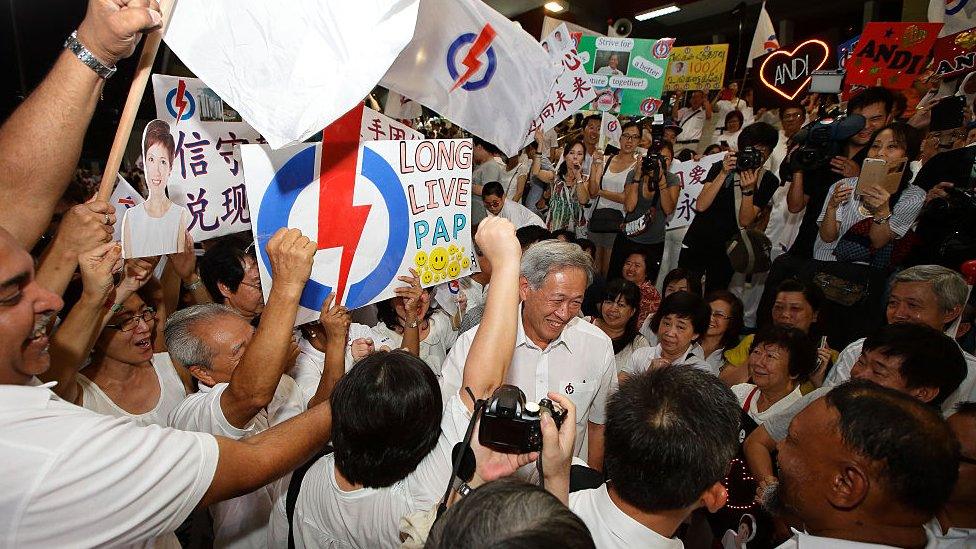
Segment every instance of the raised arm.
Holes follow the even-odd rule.
[[[345,371],[345,350],[348,333],[351,322],[347,308],[334,302],[335,294],[331,293],[326,299],[322,306],[319,321],[326,335],[326,346],[323,373],[315,393],[309,401],[308,405],[310,408],[329,399],[335,386]]]
[[[787,201],[788,211],[794,214],[799,213],[804,210],[809,200],[804,191],[803,175],[803,171],[796,171],[793,175],[793,179],[790,185],[787,197]]]
[[[270,402],[287,365],[292,331],[295,324],[299,300],[305,285],[310,276],[316,243],[303,236],[299,230],[282,228],[278,230],[268,243],[267,251],[271,261],[272,286],[260,323],[243,356],[239,365],[235,368],[228,386],[221,396],[221,408],[228,422],[235,427],[244,428],[258,412]]]
[[[194,242],[188,231],[186,232],[184,250],[178,253],[172,254],[168,256],[171,265],[174,272],[179,278],[183,288],[187,289],[190,293],[193,299],[195,304],[203,304],[212,302],[212,298],[209,294],[200,277],[197,271],[197,258],[194,252]],[[179,296],[179,292],[177,292],[177,299]]]
[[[470,411],[475,407],[464,387],[469,387],[476,398],[487,398],[503,382],[514,352],[519,299],[519,273],[521,249],[515,234],[515,228],[509,221],[499,217],[485,219],[479,226],[476,238],[477,245],[488,258],[492,266],[492,277],[482,320],[469,350],[464,367],[460,395]]]
[[[115,222],[114,209],[105,201],[93,201],[88,203],[76,205],[66,212],[51,243],[45,250],[39,261],[36,276],[38,283],[52,292],[60,295],[64,293],[78,265],[79,255],[88,251],[94,246],[111,242],[113,237],[113,226]],[[9,207],[8,211],[18,209]]]
[[[699,212],[703,212],[709,208],[720,190],[726,179],[733,170],[735,165],[735,154],[730,152],[726,154],[720,170],[714,179],[705,183],[699,195],[695,209]]]
[[[79,159],[84,137],[103,88],[104,81],[69,51],[61,52],[50,72],[40,84],[0,127],[0,204],[17,204],[16,208],[8,208],[0,223],[9,232],[27,249],[32,248],[49,223],[55,206],[71,179]],[[144,31],[156,29],[162,24],[156,0],[90,0],[86,16],[78,28],[77,38],[95,57],[108,66],[115,66],[118,61],[132,54]]]

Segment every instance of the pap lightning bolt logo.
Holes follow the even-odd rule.
[[[188,104],[184,96],[186,89],[186,82],[181,79],[178,84],[175,100],[175,103],[178,109],[178,114],[176,118],[176,123],[178,123],[182,118]]]
[[[477,36],[472,33],[465,34],[456,39],[449,49],[448,58],[448,68],[451,75],[455,80],[452,92],[459,87],[469,91],[482,88],[488,84],[494,72],[496,61],[494,52],[491,46],[493,41],[497,34],[490,24],[486,24]],[[456,68],[453,64],[455,55],[459,47],[470,42],[471,46],[461,62],[468,69],[459,76]],[[479,82],[468,82],[485,63],[479,58],[483,55],[487,55],[488,66],[484,77]]]
[[[352,263],[371,209],[370,205],[353,205],[359,145],[359,133],[362,117],[362,104],[323,130],[323,153],[320,160],[319,195],[318,249],[342,248],[336,291],[336,302],[342,303],[344,297]]]

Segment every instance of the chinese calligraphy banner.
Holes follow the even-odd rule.
[[[157,117],[169,124],[176,146],[175,157],[168,187],[173,202],[188,209],[190,216],[189,231],[196,242],[250,229],[250,218],[244,185],[240,153],[234,145],[265,142],[257,132],[241,119],[240,115],[199,79],[157,75],[152,75]]]
[[[581,36],[578,47],[579,55],[598,96],[588,109],[623,115],[650,116],[656,113],[661,104],[660,98],[663,91],[668,64],[674,39],[664,38],[658,40],[585,36]]]
[[[671,172],[676,174],[681,181],[681,190],[675,210],[668,222],[666,228],[672,229],[690,226],[694,218],[697,199],[705,181],[705,178],[713,164],[723,160],[725,153],[718,153],[701,158],[697,161],[674,161],[671,166]]]
[[[935,68],[935,76],[946,78],[956,77],[976,71],[976,28],[966,30],[940,38],[936,41],[933,50],[933,61]]]
[[[297,228],[319,244],[311,277],[300,300],[299,323],[316,319],[323,300],[334,291],[345,306],[353,309],[393,297],[395,288],[405,285],[396,277],[409,274],[410,267],[418,271],[424,288],[458,279],[471,273],[473,254],[470,221],[472,140],[439,140],[369,141],[359,144],[357,151],[344,156],[351,162],[344,167],[335,162],[336,146],[326,138],[324,143],[297,145],[275,151],[266,146],[249,145],[241,146],[247,190],[253,219],[252,228],[260,254],[258,263],[266,293],[271,287],[269,261],[265,248],[270,237],[281,227]]]
[[[423,134],[410,127],[372,109],[364,106],[361,126],[360,135],[362,141],[378,140],[405,140],[424,139]]]
[[[552,62],[561,66],[562,73],[557,79],[543,108],[530,127],[523,141],[523,146],[533,140],[535,130],[541,128],[545,133],[596,99],[596,93],[577,53],[574,42],[571,38],[565,25],[561,25],[542,42]]]
[[[890,89],[897,90],[909,88],[926,66],[929,54],[942,27],[942,23],[872,22],[865,25],[863,33],[846,65],[845,85],[883,86]]]
[[[672,49],[668,66],[668,72],[665,83],[665,91],[688,90],[708,90],[721,89],[724,84],[724,78],[728,54],[728,44],[716,44],[712,45],[676,47]]]

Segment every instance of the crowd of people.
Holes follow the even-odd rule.
[[[474,138],[474,239],[479,271],[461,280],[457,298],[444,287],[423,288],[416,272],[400,273],[396,297],[351,312],[330,294],[315,321],[297,326],[298,309],[318,245],[297,229],[280,229],[266,244],[273,284],[264,288],[250,232],[194,243],[169,256],[122,259],[113,207],[91,197],[97,178],[78,166],[82,140],[104,80],[66,49],[42,83],[0,128],[0,201],[19,204],[0,221],[0,514],[0,545],[14,547],[111,546],[172,547],[703,547],[976,547],[976,362],[966,261],[976,257],[968,227],[945,227],[946,216],[972,205],[973,148],[928,129],[925,114],[940,98],[928,93],[913,111],[891,90],[870,87],[851,98],[843,112],[861,128],[848,138],[816,150],[800,131],[823,120],[836,100],[816,94],[774,110],[756,107],[749,89],[713,101],[705,90],[674,94],[665,123],[624,120],[618,149],[600,151],[600,116],[579,116],[536,138],[520,155],[506,159],[492,143]],[[142,34],[161,26],[155,4],[138,0],[93,3],[76,36],[98,59],[111,65],[132,54]],[[690,227],[667,229],[683,184],[669,168],[675,159],[696,159],[713,152],[726,153],[705,175]],[[858,180],[867,159],[905,167],[892,187]],[[729,250],[749,237],[747,268]],[[459,128],[437,120],[430,130],[456,137]],[[931,90],[954,94],[953,83],[933,81]],[[947,176],[962,161],[964,178]],[[639,232],[624,227],[643,218]]]

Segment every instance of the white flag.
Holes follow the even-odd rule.
[[[117,183],[109,201],[115,210],[116,222],[114,226],[114,232],[113,239],[118,242],[122,240],[122,220],[126,210],[144,202],[143,197],[119,174]]]
[[[413,36],[420,0],[361,0],[354,2],[311,0],[288,0],[284,2],[225,0],[190,0],[178,2],[165,36],[167,44],[191,70],[229,104],[275,148],[306,139],[346,113],[369,93]]]
[[[929,22],[944,24],[938,35],[942,37],[976,27],[976,3],[971,0],[930,0],[928,10],[928,18]]]
[[[479,0],[421,0],[414,38],[383,78],[381,85],[420,102],[470,132],[496,145],[507,155],[512,156],[521,148],[525,134],[545,103],[560,70],[552,64],[543,48],[519,26]]]
[[[421,104],[398,93],[391,90],[388,94],[384,110],[384,114],[395,119],[412,119],[419,118],[422,114],[422,108]]]
[[[771,19],[766,9],[764,1],[762,6],[754,35],[747,62],[747,68],[752,67],[754,59],[776,50],[780,48]]]
[[[601,137],[605,140],[605,145],[608,144],[618,148],[620,148],[621,125],[618,119],[611,114],[604,112],[602,115]]]

